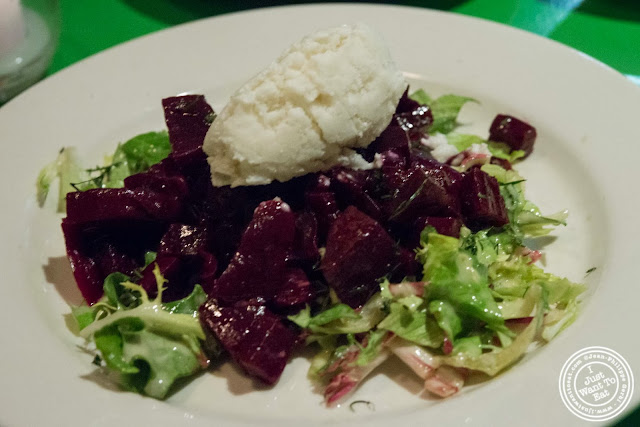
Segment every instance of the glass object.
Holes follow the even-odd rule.
[[[44,74],[51,60],[57,45],[60,28],[60,16],[58,0],[0,0],[0,106],[4,103],[40,79]]]

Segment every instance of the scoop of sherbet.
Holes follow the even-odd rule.
[[[208,157],[213,186],[266,185],[274,180],[285,181],[297,176],[328,169],[337,165],[365,169],[371,166],[353,149],[367,147],[389,125],[397,104],[407,85],[380,36],[364,24],[342,26],[316,32],[295,43],[267,68],[244,85],[232,96],[207,133],[203,148]]]

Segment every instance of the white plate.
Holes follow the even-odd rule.
[[[636,164],[640,154],[638,118],[640,90],[616,72],[578,52],[537,36],[477,19],[419,9],[386,6],[318,5],[260,10],[214,18],[170,29],[123,45],[93,57],[47,79],[0,109],[0,133],[5,150],[1,163],[3,237],[0,255],[1,286],[0,341],[2,346],[0,374],[0,424],[5,425],[214,425],[262,424],[266,425],[363,424],[386,426],[393,424],[542,425],[546,423],[569,425],[582,423],[563,406],[558,391],[558,374],[569,355],[586,346],[607,346],[621,353],[635,370],[640,367],[640,343],[635,339],[640,293],[637,277],[639,231]],[[570,226],[559,230],[548,254],[548,268],[580,282],[590,266],[599,268],[586,279],[591,295],[579,320],[560,337],[498,378],[444,402],[411,395],[419,386],[403,368],[383,370],[364,384],[354,398],[374,401],[376,410],[324,409],[305,376],[306,362],[302,357],[291,362],[276,388],[256,390],[229,365],[198,378],[165,403],[113,390],[92,371],[91,358],[77,347],[78,341],[66,330],[63,314],[69,311],[65,301],[78,302],[64,252],[58,217],[35,206],[33,184],[38,171],[64,145],[77,145],[94,163],[125,137],[164,126],[160,98],[184,92],[203,93],[218,110],[232,91],[299,37],[321,27],[357,21],[367,22],[385,35],[395,59],[414,85],[436,92],[453,91],[480,99],[484,104],[464,110],[465,121],[473,121],[480,132],[486,133],[492,115],[499,111],[512,113],[537,125],[540,137],[534,154],[522,165],[531,198],[548,210],[571,209]],[[637,393],[630,408],[639,403]]]

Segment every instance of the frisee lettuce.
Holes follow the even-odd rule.
[[[429,282],[427,289],[429,299],[447,301],[453,306],[456,312],[463,320],[470,321],[474,320],[486,323],[493,330],[504,330],[504,322],[500,310],[489,289],[488,273],[486,266],[478,262],[477,258],[460,247],[460,240],[433,232],[428,234],[428,241],[423,243],[424,280]]]
[[[465,368],[483,372],[491,376],[495,375],[507,367],[511,365],[524,355],[530,345],[533,341],[540,327],[544,311],[543,293],[541,288],[537,286],[533,286],[527,294],[527,298],[535,302],[536,308],[536,314],[528,326],[507,346],[495,349],[487,353],[478,353],[477,351],[455,352],[455,348],[451,355],[441,357],[440,362],[447,365],[461,368]]]
[[[120,382],[123,388],[145,394],[155,398],[164,399],[177,379],[190,376],[204,368],[207,363],[201,345],[205,336],[198,319],[198,307],[208,298],[202,288],[197,284],[191,294],[184,299],[167,303],[162,303],[162,295],[166,281],[156,264],[154,271],[158,290],[157,296],[151,300],[143,287],[130,281],[129,277],[120,273],[112,273],[104,280],[104,297],[91,307],[84,306],[73,308],[72,313],[78,324],[81,336],[88,340],[93,340],[105,363],[107,368],[119,374]]]

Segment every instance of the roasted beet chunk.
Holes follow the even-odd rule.
[[[78,192],[67,193],[66,199],[68,220],[77,223],[84,223],[100,221],[133,220],[170,221],[177,218],[182,211],[182,198],[178,195],[162,193],[146,189],[137,189],[131,190],[124,188],[102,188]]]
[[[531,154],[536,137],[536,129],[527,123],[520,120],[512,116],[500,114],[496,116],[490,128],[489,140],[493,141],[505,143],[513,150],[521,150],[525,152],[525,157]]]
[[[214,117],[214,113],[212,109],[206,101],[204,95],[187,95],[183,96],[173,97],[163,99],[162,103],[165,115],[165,121],[169,132],[169,136],[172,147],[172,155],[177,156],[189,153],[195,151],[200,151],[206,134]]]
[[[404,166],[408,160],[410,148],[408,135],[404,129],[400,126],[393,123],[386,128],[378,138],[371,143],[370,148],[376,153],[384,153],[391,152],[398,156],[398,158],[402,160]]]
[[[105,277],[94,259],[85,251],[81,227],[80,227],[63,219],[62,228],[64,235],[67,255],[78,287],[83,297],[88,304],[93,304],[99,300],[103,294],[103,281]]]
[[[465,224],[474,231],[493,226],[499,227],[504,225],[509,222],[503,198],[500,193],[499,185],[496,179],[490,176],[478,168],[473,168],[465,174],[462,183],[461,199],[462,201],[462,209],[465,220]]]
[[[305,193],[305,199],[307,208],[314,213],[318,224],[318,233],[319,243],[323,243],[325,239],[330,226],[337,217],[339,211],[334,192],[331,189],[331,179],[324,175],[320,174],[309,185]]]
[[[168,230],[163,236],[160,242],[158,253],[163,254],[167,254],[177,256],[191,256],[196,255],[201,251],[206,250],[208,243],[208,234],[206,228],[199,226],[186,225],[176,223],[169,226]]]
[[[200,308],[200,320],[203,328],[212,332],[231,356],[248,374],[258,378],[268,384],[276,384],[289,358],[297,338],[296,334],[286,327],[277,316],[270,312],[266,307],[257,305],[248,305],[241,307],[219,307],[215,300],[211,299]]]
[[[394,118],[399,125],[411,135],[420,135],[424,129],[433,123],[433,116],[429,107],[420,104],[408,97],[408,87],[407,89],[399,101]]]
[[[302,265],[312,267],[318,262],[320,257],[318,247],[318,235],[317,237],[318,224],[315,216],[312,212],[304,211],[296,215],[296,230],[292,254],[291,258],[287,261],[291,264]]]
[[[254,216],[243,235],[238,249],[227,268],[215,283],[212,295],[227,304],[254,298],[272,299],[277,293],[286,279],[287,268],[286,261],[291,255],[295,234],[295,216],[287,204],[278,199],[263,202],[256,208]]]
[[[390,220],[404,222],[410,222],[421,216],[429,215],[438,216],[458,216],[460,211],[459,204],[459,183],[452,179],[452,175],[444,169],[451,169],[442,165],[436,168],[429,169],[417,164],[408,170],[395,176],[395,182],[390,184],[391,189],[397,185],[387,208]]]
[[[119,272],[130,275],[143,264],[145,251],[154,250],[166,226],[159,222],[145,221],[106,221],[87,223],[76,223],[65,217],[62,223],[67,252],[76,281],[87,303],[94,304],[103,294],[103,281],[108,274],[115,272]]]
[[[397,250],[394,242],[387,232],[377,222],[351,205],[342,213],[338,217],[331,226],[327,240],[326,252],[321,264],[321,269],[328,283],[335,291],[340,300],[354,308],[363,305],[379,288],[377,281],[391,271],[397,265]]]
[[[337,197],[342,206],[352,205],[378,221],[381,217],[381,209],[379,206],[367,192],[367,188],[370,183],[370,177],[371,175],[369,171],[356,170],[339,167],[332,170],[331,183]]]
[[[293,268],[288,270],[287,271],[285,281],[275,297],[273,303],[278,308],[298,307],[307,303],[313,298],[314,293],[312,289],[311,284],[303,270]]]

